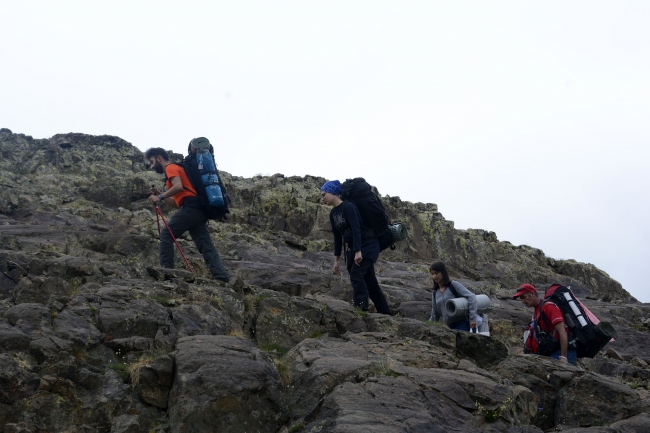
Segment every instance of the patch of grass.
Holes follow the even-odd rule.
[[[310,335],[310,338],[314,338],[313,339],[321,337],[323,335],[321,331],[320,330],[315,332]]]
[[[249,294],[244,296],[244,305],[245,311],[256,311],[259,307],[260,303],[265,299],[269,298],[271,296],[268,294],[263,294]]]
[[[399,376],[393,371],[394,365],[394,360],[389,356],[382,357],[378,366],[379,373],[386,376],[395,377]]]
[[[304,424],[302,421],[295,424],[289,429],[289,433],[296,433],[300,431],[304,428]]]
[[[89,310],[90,312],[94,314],[98,311],[97,310],[95,307],[91,306],[90,305]]]
[[[107,369],[110,369],[116,371],[120,377],[121,377],[124,382],[128,382],[130,378],[130,376],[127,370],[127,365],[126,365],[122,363],[111,363],[106,366]]]
[[[155,355],[151,354],[146,354],[141,357],[135,362],[125,367],[126,372],[128,372],[132,386],[136,386],[139,382],[140,370],[144,367],[150,367],[155,359]]]
[[[71,355],[75,358],[82,361],[85,360],[87,354],[86,352],[86,348],[83,346],[74,346],[71,351]]]
[[[173,307],[178,305],[180,303],[176,300],[162,295],[157,295],[152,297],[152,299],[156,301],[162,305],[168,307]]]
[[[424,322],[427,324],[427,325],[441,327],[446,325],[443,322],[439,321],[430,321],[428,320]]]
[[[609,423],[606,422],[601,420],[595,420],[597,421],[593,421],[590,426],[592,427],[599,426],[609,426]]]
[[[512,406],[514,400],[512,396],[508,396],[497,409],[486,409],[480,402],[475,402],[478,412],[483,416],[483,420],[488,423],[493,423],[497,421],[501,413],[505,411],[509,411]]]
[[[263,351],[271,353],[273,352],[282,354],[283,355],[287,353],[287,349],[286,349],[279,345],[274,343],[270,343],[263,346],[261,348]]]
[[[288,360],[283,358],[278,359],[274,359],[274,362],[278,371],[279,378],[282,385],[286,387],[290,385],[292,377],[291,370],[291,366]]]
[[[360,308],[355,308],[356,312],[360,315],[358,316],[365,317],[368,315],[368,311],[365,311]]]
[[[235,337],[244,338],[248,338],[248,337],[242,330],[238,329],[231,329],[226,335]]]
[[[491,423],[492,423],[496,422],[499,416],[499,411],[497,410],[486,410],[484,414],[484,418],[486,422]]]

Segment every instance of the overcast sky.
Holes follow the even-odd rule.
[[[442,214],[459,228],[481,228],[497,232],[498,239],[541,248],[548,256],[594,263],[640,300],[650,302],[648,268],[650,188],[650,2],[456,1],[451,2],[309,1],[285,2],[146,1],[76,2],[0,1],[0,126],[41,139],[68,132],[117,135],[143,150],[157,145],[183,154],[191,137],[206,136],[215,144],[220,169],[246,178],[258,174],[313,175],[336,179],[363,176],[383,193],[406,200],[437,203]]]

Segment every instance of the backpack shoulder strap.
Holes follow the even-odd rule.
[[[540,305],[540,319],[546,322],[549,332],[553,332],[554,330],[546,316],[543,311],[543,307],[546,303],[550,303],[557,306],[556,304],[549,300],[544,300]],[[535,316],[534,320],[537,327],[537,321]]]
[[[449,288],[454,295],[455,298],[459,298],[459,297],[458,293],[454,287],[454,280],[450,281]]]
[[[194,195],[198,195],[198,192],[192,190],[188,188],[184,185],[182,185],[184,190],[185,190],[193,194]],[[174,165],[178,166],[183,169],[186,173],[187,176],[187,172],[184,165],[183,164],[175,163],[171,163],[168,165]],[[164,182],[170,181],[169,180],[169,178],[167,176],[166,170],[165,169],[165,173]],[[189,175],[188,178],[189,180]],[[191,183],[191,178],[190,181]]]

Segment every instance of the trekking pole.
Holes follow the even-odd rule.
[[[173,233],[169,227],[158,205],[154,204],[156,212],[159,236],[161,231],[160,227],[159,218],[162,219],[167,229],[184,260],[188,267],[193,274],[193,269],[183,252]]]

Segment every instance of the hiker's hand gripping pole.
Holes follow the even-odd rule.
[[[159,236],[161,231],[160,226],[159,219],[162,219],[165,225],[175,244],[183,258],[190,271],[193,273],[193,269],[183,252],[173,233],[169,227],[158,205],[154,203],[157,219]]]

